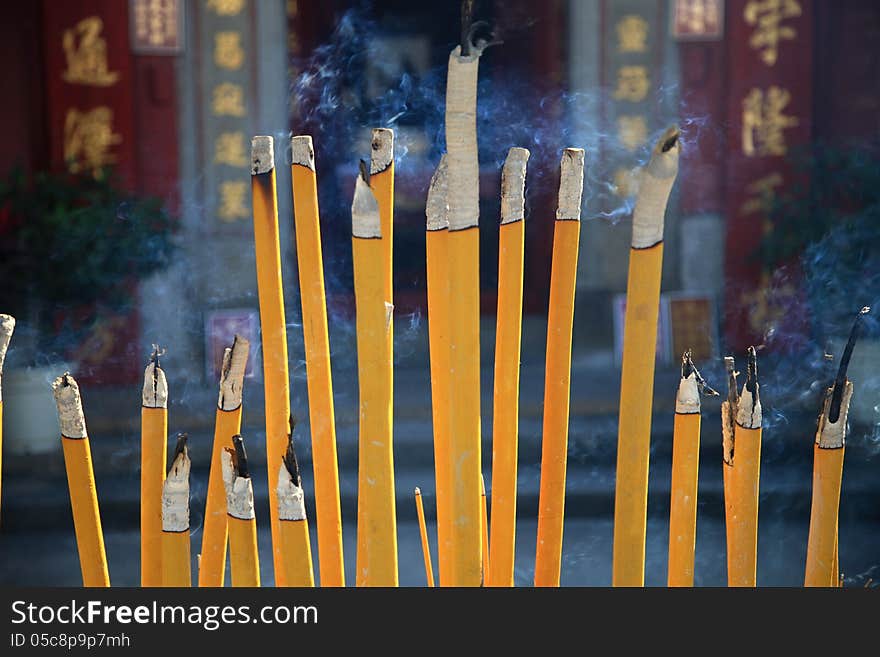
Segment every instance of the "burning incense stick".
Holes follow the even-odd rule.
[[[486,561],[492,564],[484,583],[488,586],[513,586],[515,544],[518,441],[519,389],[522,317],[524,250],[524,205],[526,166],[530,153],[527,149],[514,147],[509,150],[502,171],[501,194],[501,220],[499,230],[498,290],[493,398],[491,551]]]
[[[90,448],[79,388],[75,380],[68,372],[54,380],[52,387],[57,407],[72,511],[83,582],[84,587],[109,587],[110,583]]]
[[[154,351],[144,373],[141,419],[141,498],[140,505],[141,537],[141,587],[162,587],[162,489],[166,471],[167,431],[167,408],[168,390],[165,374],[159,364],[160,350],[155,344]]]
[[[731,537],[729,529],[732,521],[732,493],[730,489],[733,475],[733,464],[735,421],[739,399],[737,379],[738,373],[735,368],[735,359],[731,356],[725,356],[724,361],[727,377],[727,384],[728,388],[727,399],[721,403],[722,449],[722,467],[725,516],[726,550],[729,555],[731,551]]]
[[[192,583],[191,572],[189,478],[191,466],[187,445],[187,434],[181,432],[178,436],[171,467],[162,487],[161,498],[161,561],[162,585],[166,587],[190,587]]]
[[[264,379],[267,462],[274,570],[277,584],[284,586],[277,493],[277,474],[280,470],[282,455],[286,449],[290,414],[287,340],[282,282],[273,139],[269,136],[257,136],[252,139],[252,179],[254,230],[261,327]]]
[[[2,490],[2,428],[3,424],[2,419],[3,406],[2,393],[2,372],[7,350],[15,325],[15,320],[12,316],[4,314],[0,314],[0,490]]]
[[[231,581],[233,587],[260,587],[260,577],[256,523],[254,509],[253,488],[249,472],[246,451],[240,434],[232,437],[233,449],[224,449],[221,464],[227,503]],[[277,584],[280,573],[276,570],[275,579]]]
[[[481,550],[483,562],[482,565],[482,575],[484,586],[488,577],[488,573],[490,568],[489,539],[488,503],[485,485],[485,481],[482,473],[480,478],[481,488],[481,525],[482,529],[481,544]]]
[[[396,519],[392,439],[392,334],[391,330],[393,306],[387,301],[384,274],[384,245],[381,238],[380,212],[377,200],[370,187],[364,162],[357,179],[352,206],[352,238],[356,315],[358,370],[360,397],[357,553],[356,582],[358,586],[398,586]]]
[[[383,276],[386,302],[393,304],[393,239],[394,177],[395,169],[393,153],[393,143],[394,135],[392,130],[384,128],[378,128],[372,130],[370,169],[369,185],[378,203],[381,229]]]
[[[548,317],[545,381],[543,435],[535,576],[535,586],[559,586],[563,532],[570,393],[571,349],[580,229],[581,202],[583,186],[584,149],[567,148],[562,156],[558,206],[555,222]]]
[[[692,587],[694,582],[694,562],[700,443],[701,413],[700,393],[715,395],[719,394],[707,386],[692,361],[690,350],[682,355],[681,378],[678,389],[674,419],[668,566],[668,587]]]
[[[224,584],[228,535],[226,499],[222,471],[222,457],[224,450],[232,448],[232,436],[239,434],[241,429],[243,385],[249,351],[249,341],[236,334],[232,346],[225,349],[221,371],[208,485],[198,578],[200,587],[222,587]]]
[[[426,574],[427,587],[434,587],[434,577],[427,531],[423,503],[420,488],[416,487],[414,492],[423,554]]]
[[[450,507],[450,490],[452,486],[449,446],[449,332],[450,326],[449,305],[448,233],[447,176],[447,158],[444,153],[431,180],[426,203],[426,272],[429,344],[435,471],[439,582],[442,587],[451,584],[451,547],[452,519]]]
[[[314,580],[310,539],[301,476],[295,452],[293,434],[296,422],[291,417],[291,432],[287,450],[284,456],[282,465],[283,471],[279,472],[278,497],[282,540],[286,573],[285,581],[287,586],[296,587],[314,587]]]
[[[751,587],[756,586],[759,486],[762,431],[762,412],[757,374],[756,353],[754,347],[750,347],[748,353],[747,380],[743,387],[738,401],[734,434],[733,468],[730,484],[731,502],[730,509],[732,513],[728,527],[728,586]]]
[[[630,257],[625,314],[615,498],[612,583],[616,586],[644,586],[644,573],[648,475],[653,388],[663,249],[663,228],[667,201],[677,175],[680,149],[678,128],[674,126],[667,129],[654,147],[650,161],[640,173],[639,190],[633,215],[633,233]]]
[[[871,309],[866,307],[860,311],[855,320],[841,359],[834,384],[827,390],[819,418],[814,449],[813,490],[805,575],[805,586],[837,586],[839,577],[838,570],[838,520],[848,411],[853,390],[853,383],[847,379],[847,370],[863,318]]]
[[[345,585],[335,418],[329,340],[314,152],[311,136],[294,136],[291,141],[292,161],[291,171],[295,216],[296,248],[302,309],[312,446],[320,582],[323,587]]]

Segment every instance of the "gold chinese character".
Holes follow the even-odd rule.
[[[646,42],[648,31],[648,24],[646,20],[639,16],[630,14],[623,17],[617,24],[616,29],[618,37],[618,52],[646,52],[647,48]]]
[[[245,0],[207,0],[206,6],[210,9],[214,10],[216,14],[224,16],[233,16],[239,14],[245,5]]]
[[[232,166],[245,166],[250,163],[246,154],[244,135],[242,132],[225,132],[218,135],[215,141],[215,146],[214,163],[221,164],[226,164]]]
[[[248,217],[249,213],[246,203],[248,188],[246,181],[224,181],[219,185],[220,197],[220,205],[218,209],[218,216],[224,221],[229,222]]]
[[[241,37],[240,33],[231,31],[222,31],[215,34],[214,62],[218,66],[230,70],[236,70],[241,68],[244,60],[244,51],[242,47],[240,39]]]
[[[618,138],[623,146],[630,151],[634,151],[647,140],[647,126],[644,116],[621,116],[617,118],[618,130]]]
[[[102,19],[96,15],[82,20],[74,27],[63,32],[62,41],[67,67],[61,78],[70,83],[104,87],[114,85],[119,77],[119,73],[109,71],[107,55],[107,44],[104,38],[100,35],[103,25]]]
[[[76,109],[69,109],[65,117],[63,155],[69,170],[74,173],[89,171],[97,177],[102,168],[117,161],[110,148],[122,141],[121,136],[113,132],[113,110],[106,106],[100,106],[83,112]]]
[[[748,156],[781,156],[787,153],[784,130],[798,125],[799,121],[796,117],[784,115],[783,111],[790,101],[790,93],[786,90],[772,85],[766,92],[756,88],[752,89],[743,101],[742,130],[742,151]]]
[[[775,192],[776,188],[782,185],[783,181],[782,177],[777,171],[756,180],[751,183],[746,187],[746,191],[749,197],[741,206],[740,211],[741,216],[760,212],[766,212],[770,207],[775,196]]]
[[[213,92],[212,109],[213,115],[223,115],[241,117],[245,115],[244,98],[244,93],[243,88],[239,85],[231,83],[222,83],[214,87]]]
[[[299,9],[297,0],[286,0],[286,11],[288,18],[294,18],[299,14],[298,9]]]
[[[643,100],[647,95],[650,85],[647,68],[644,66],[622,66],[618,71],[617,88],[613,95],[615,99],[636,102]]]
[[[780,40],[793,40],[798,32],[792,27],[781,24],[785,19],[800,16],[801,8],[796,0],[750,0],[744,10],[744,18],[749,25],[754,25],[755,29],[750,37],[749,44],[752,49],[761,51],[760,56],[767,65],[772,66],[776,63],[778,56],[778,48]]]

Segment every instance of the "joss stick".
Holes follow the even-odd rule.
[[[171,467],[162,487],[161,496],[161,559],[162,587],[188,587],[192,586],[191,571],[189,479],[191,466],[187,445],[187,434],[181,433],[178,437]]]
[[[429,347],[434,450],[439,580],[441,586],[449,586],[451,579],[451,531],[450,490],[452,486],[449,447],[449,288],[449,274],[447,258],[448,227],[447,182],[447,159],[444,153],[430,182],[426,205],[426,271]]]
[[[317,536],[321,586],[328,587],[345,585],[338,465],[333,392],[319,212],[314,152],[311,136],[294,136],[291,141],[292,162],[291,171],[295,219],[296,249],[302,310],[311,433]]]
[[[369,185],[378,203],[381,229],[383,279],[384,283],[385,298],[388,303],[393,304],[393,238],[394,182],[395,168],[393,152],[394,131],[384,128],[377,128],[372,130]]]
[[[731,516],[728,528],[728,585],[734,587],[756,587],[759,490],[762,431],[762,412],[757,374],[756,353],[754,347],[749,347],[748,358],[747,379],[739,396],[734,434],[733,468],[730,474]]]
[[[680,149],[678,128],[674,126],[667,129],[654,147],[650,160],[640,173],[639,189],[633,215],[633,233],[628,276],[624,329],[615,496],[612,579],[613,586],[644,586],[644,576],[648,477],[653,389],[663,250],[664,217],[669,195],[677,175]]]
[[[160,350],[156,345],[144,373],[141,420],[141,475],[140,494],[141,552],[141,587],[162,587],[162,490],[166,472],[167,430],[167,405],[168,391],[166,377],[159,363]]]
[[[309,530],[307,519],[302,481],[294,447],[293,433],[295,426],[295,419],[291,418],[291,433],[286,452],[282,460],[282,470],[279,474],[278,497],[285,572],[285,585],[292,587],[314,587],[314,578]]]
[[[674,420],[668,559],[668,587],[692,587],[694,583],[694,568],[701,418],[700,393],[718,395],[715,391],[707,386],[692,362],[691,354],[689,350],[682,355],[681,377],[677,393]]]
[[[414,492],[418,519],[423,556],[426,574],[427,587],[434,587],[435,584],[429,544],[423,503],[420,488],[416,487]]]
[[[488,504],[484,478],[482,474],[480,478],[481,488],[481,550],[483,562],[482,565],[482,575],[484,586],[487,579],[490,568],[489,535]]]
[[[3,366],[7,350],[15,325],[15,320],[12,316],[5,314],[0,314],[0,490],[2,490],[2,415],[3,408],[2,391],[2,374]]]
[[[579,243],[584,164],[584,149],[567,148],[562,157],[558,204],[555,222],[548,315],[544,401],[543,434],[536,556],[534,586],[559,586],[560,581],[568,439],[572,337]]]
[[[524,241],[525,224],[524,213],[525,178],[529,151],[523,148],[510,148],[502,170],[501,195],[501,219],[499,229],[498,291],[494,375],[492,450],[492,482],[491,547],[486,559],[491,564],[484,582],[486,586],[514,586],[518,439],[519,393],[523,291]]]
[[[728,388],[727,399],[721,403],[722,453],[723,495],[724,500],[726,549],[729,555],[731,548],[731,537],[730,526],[732,522],[732,493],[730,489],[733,475],[733,465],[735,422],[739,400],[739,396],[737,380],[738,373],[735,368],[735,359],[731,356],[725,356],[724,361],[727,377],[727,384]]]
[[[222,456],[225,449],[232,448],[232,436],[240,434],[241,426],[243,385],[249,351],[249,341],[236,334],[232,346],[225,349],[222,363],[208,483],[198,579],[199,587],[220,587],[224,585],[228,536],[226,499],[222,470]]]
[[[826,391],[820,416],[815,441],[811,514],[805,573],[805,587],[838,587],[838,523],[848,411],[853,390],[853,383],[847,379],[847,370],[858,335],[862,319],[871,309],[865,306],[859,313],[854,323],[842,356],[834,384]]]
[[[357,535],[356,586],[398,586],[396,514],[392,440],[392,337],[391,328],[393,307],[386,300],[379,205],[369,185],[366,165],[362,161],[360,174],[357,178],[352,207],[352,239],[356,318],[358,372],[360,405],[359,422],[358,509]]]
[[[233,587],[260,587],[260,578],[256,523],[254,509],[253,488],[248,467],[247,456],[241,435],[237,435],[232,438],[233,448],[226,448],[223,453],[221,463],[227,506],[231,583]],[[275,580],[278,585],[279,572],[275,570]]]
[[[283,575],[277,493],[277,475],[280,470],[282,455],[286,449],[290,414],[287,336],[286,329],[281,266],[275,167],[274,162],[274,144],[272,136],[257,136],[252,139],[252,184],[255,248],[261,326],[265,404],[267,464],[274,571],[277,584],[283,585]]]
[[[110,583],[90,448],[79,388],[75,380],[68,372],[54,380],[52,386],[58,412],[65,466],[83,582],[84,587],[109,587]]]

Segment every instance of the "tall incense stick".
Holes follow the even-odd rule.
[[[160,349],[155,345],[153,354],[145,370],[142,397],[141,424],[141,498],[140,502],[141,542],[141,587],[156,587],[162,585],[162,491],[165,478],[167,445],[167,410],[168,390],[166,376],[159,363]]]

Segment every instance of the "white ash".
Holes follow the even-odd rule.
[[[524,220],[525,186],[527,164],[530,154],[527,149],[519,147],[513,147],[509,150],[502,169],[501,186],[501,224],[511,223]]]
[[[230,516],[244,520],[250,520],[255,518],[254,507],[253,489],[251,480],[247,477],[238,477],[236,473],[232,454],[228,451],[224,451],[221,456],[223,480],[227,499],[227,511]]]
[[[10,315],[4,314],[0,314],[0,402],[2,402],[2,375],[3,367],[7,351],[15,326],[15,319]]]
[[[479,53],[462,57],[460,45],[450,53],[448,68],[445,114],[445,126],[448,163],[448,209],[449,230],[461,230],[477,226],[479,222],[479,170],[477,144],[476,119],[477,88]]]
[[[166,378],[164,370],[151,360],[146,367],[144,374],[144,381],[142,395],[142,403],[145,408],[167,408],[168,390]]]
[[[315,160],[312,137],[307,135],[300,135],[291,137],[291,156],[292,164],[303,166],[315,172]]]
[[[189,478],[191,466],[191,461],[185,448],[176,457],[167,476],[163,485],[162,500],[162,530],[168,532],[181,532],[186,531],[190,528],[189,507],[189,499],[190,487]]]
[[[744,384],[738,403],[736,421],[741,427],[751,429],[761,428],[762,424],[762,409],[760,399],[758,392],[758,384],[756,383],[756,392],[754,397]]]
[[[584,163],[585,153],[583,149],[575,148],[566,148],[561,159],[560,183],[558,197],[558,206],[556,214],[556,220],[580,220],[584,177]]]
[[[266,173],[274,169],[274,139],[270,136],[255,136],[252,140],[252,174],[255,175]]]
[[[242,403],[243,385],[249,351],[249,341],[241,336],[236,335],[233,342],[233,347],[224,349],[223,365],[222,365],[218,403],[218,409],[225,411],[232,411],[240,407]]]
[[[847,380],[842,395],[839,415],[836,422],[830,423],[829,414],[833,388],[828,388],[819,421],[816,437],[816,443],[820,448],[829,449],[842,448],[845,444],[848,412],[853,391],[853,383]]]
[[[679,130],[675,125],[666,130],[655,145],[649,163],[638,172],[639,186],[633,216],[633,226],[632,247],[639,249],[649,248],[663,241],[665,214],[669,196],[678,172],[680,149]],[[663,147],[671,138],[675,138],[674,144],[664,152]]]
[[[444,153],[431,179],[428,191],[426,205],[426,230],[431,231],[448,229],[448,205],[447,201],[448,181],[448,170],[447,155]]]
[[[279,519],[283,521],[289,521],[306,520],[306,511],[304,499],[304,492],[301,486],[294,482],[289,472],[283,463],[280,467],[278,479],[277,494],[279,509]]]
[[[372,131],[370,168],[371,175],[379,174],[389,168],[393,161],[393,147],[394,137],[392,129],[382,128],[377,128]]]
[[[72,439],[79,439],[86,438],[87,434],[81,398],[78,384],[69,373],[65,374],[55,379],[52,384],[53,394],[55,399],[58,412],[59,423],[62,436]]]
[[[675,412],[681,414],[699,414],[701,409],[699,390],[695,372],[691,372],[687,377],[681,379],[677,394]]]
[[[351,210],[352,216],[352,236],[360,238],[382,238],[378,202],[372,190],[359,173],[357,177]]]

